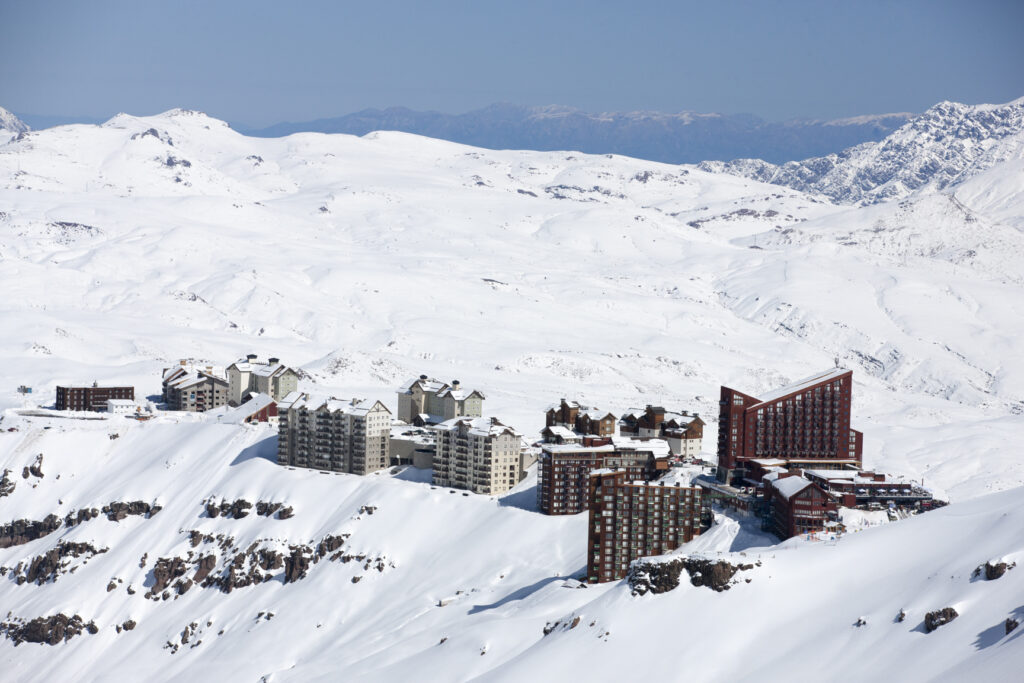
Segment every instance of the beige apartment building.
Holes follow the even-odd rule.
[[[494,495],[505,493],[519,482],[522,474],[520,455],[521,445],[521,435],[495,418],[478,418],[458,418],[446,421],[436,427],[436,449],[433,466],[433,481],[435,485],[469,490],[477,494]]]
[[[278,464],[362,475],[388,467],[392,416],[390,412],[380,401],[330,399],[319,402],[310,401],[308,395],[286,396],[279,405],[279,425]]]
[[[249,354],[244,358],[239,360],[227,367],[228,393],[228,405],[238,406],[252,394],[267,394],[277,402],[298,388],[298,374],[292,369],[281,364],[278,358],[270,358],[264,362],[258,360],[256,354]]]
[[[398,389],[398,407],[397,418],[404,422],[421,426],[425,424],[436,424],[459,417],[480,417],[482,413],[482,404],[485,397],[481,391],[464,389],[458,380],[453,380],[450,385],[421,374],[418,378],[408,381]]]
[[[181,365],[165,369],[162,378],[162,396],[168,410],[177,411],[202,412],[226,405],[228,396],[228,382],[222,377],[218,376],[212,366],[207,366],[203,369],[197,369],[183,361]]]

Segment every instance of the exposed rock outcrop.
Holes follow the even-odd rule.
[[[16,520],[0,527],[0,548],[5,548],[20,545],[37,539],[47,535],[61,526],[61,519],[52,513],[41,521],[36,521],[24,519]]]
[[[65,573],[71,563],[70,559],[85,556],[85,561],[97,554],[105,553],[109,549],[105,548],[98,549],[89,543],[62,542],[45,553],[32,559],[22,576],[20,573],[21,563],[15,569],[16,582],[20,585],[24,583],[33,583],[40,585],[50,581],[56,581],[59,576]]]
[[[91,621],[87,623],[77,614],[69,617],[61,613],[47,617],[38,617],[27,622],[16,620],[9,622],[0,623],[0,631],[17,646],[22,642],[39,643],[54,645],[67,641],[85,631],[94,634],[98,632],[98,628],[95,623]]]
[[[10,479],[10,469],[4,469],[3,472],[2,477],[0,477],[0,498],[9,496],[15,489],[16,483]]]
[[[148,503],[141,501],[134,501],[130,502],[112,502],[102,508],[102,513],[106,515],[108,520],[113,521],[119,521],[130,515],[145,515],[148,517],[156,513],[160,508],[155,508]]]
[[[1004,621],[1005,634],[1009,634],[1017,628],[1019,624],[1019,620],[1011,618],[1007,618],[1005,622]]]
[[[754,565],[748,564],[734,565],[723,560],[716,561],[692,557],[685,557],[663,562],[638,561],[631,564],[627,579],[634,595],[642,595],[648,593],[663,593],[675,588],[679,585],[681,573],[685,569],[690,577],[690,583],[695,586],[705,586],[717,592],[728,590],[735,582],[733,578],[737,572],[752,569]]]
[[[930,633],[941,626],[950,622],[959,616],[958,612],[951,607],[946,607],[942,609],[930,612],[925,615],[924,624],[926,632]]]

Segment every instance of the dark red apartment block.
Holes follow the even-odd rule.
[[[666,554],[701,534],[701,489],[697,487],[684,487],[677,483],[637,481],[628,471],[601,470],[589,475],[588,581],[592,583],[620,580],[626,576],[631,562],[642,557]]]
[[[607,468],[621,468],[633,478],[650,480],[664,473],[669,467],[669,451],[666,443],[659,441],[640,441],[628,439],[615,439],[596,437],[584,437],[582,444],[543,444],[538,464],[537,504],[540,511],[549,515],[576,514],[587,510],[588,502],[587,494],[589,478],[592,471]]]
[[[68,387],[60,386],[56,387],[56,394],[55,409],[60,410],[93,411],[100,412],[107,411],[107,399],[123,399],[134,400],[134,387],[101,387],[94,384],[90,387]]]
[[[852,381],[852,370],[837,368],[807,378],[758,398],[722,386],[720,400],[718,459],[718,479],[725,483],[748,477],[749,461],[760,459],[779,459],[789,466],[825,469],[852,466],[859,468],[862,461],[862,433],[850,428]]]

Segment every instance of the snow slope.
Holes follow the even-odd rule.
[[[6,674],[16,680],[183,680],[188,679],[269,680],[508,680],[580,676],[608,680],[642,673],[655,680],[781,680],[794,672],[834,671],[845,680],[864,680],[880,672],[914,681],[936,678],[952,668],[983,666],[1005,675],[1024,659],[1020,631],[1003,637],[1003,620],[1024,615],[1024,568],[1013,568],[995,582],[972,578],[974,568],[989,560],[1024,561],[1024,487],[958,504],[919,517],[854,533],[833,545],[795,540],[771,548],[750,548],[767,537],[742,531],[724,516],[708,535],[677,551],[757,565],[725,594],[684,584],[663,595],[632,596],[626,582],[580,588],[574,580],[585,567],[586,516],[547,517],[511,505],[518,493],[498,499],[433,488],[414,470],[361,477],[282,469],[271,461],[275,437],[264,427],[213,424],[193,416],[172,416],[141,424],[120,417],[92,422],[18,417],[9,412],[3,422],[21,431],[0,434],[0,465],[15,470],[15,491],[0,501],[0,510],[36,519],[117,501],[139,500],[164,506],[157,515],[113,522],[101,516],[23,545],[0,550],[0,566],[15,567],[61,542],[88,542],[106,553],[71,560],[54,582],[16,584],[10,575],[0,583],[4,606],[14,617],[76,613],[99,628],[55,647],[0,641]],[[243,549],[288,553],[289,547],[349,533],[339,551],[365,559],[318,561],[301,581],[283,582],[284,569],[270,570],[271,580],[226,592],[197,585],[167,599],[146,599],[158,558],[216,555],[218,576]],[[294,507],[294,518],[209,518],[203,504],[210,499],[279,501]],[[951,605],[961,616],[929,635],[920,627],[925,613]],[[223,550],[216,541],[189,542],[192,533],[231,536],[233,549]],[[16,476],[42,452],[42,478]],[[115,628],[130,619],[137,624],[128,632]],[[556,622],[561,625],[545,637],[545,625]],[[908,614],[903,624],[894,620],[901,608]]]
[[[663,630],[715,658],[658,658],[649,667],[666,677],[683,665],[720,681],[753,676],[758,662],[775,663],[780,674],[803,667],[778,658],[814,650],[811,663],[835,662],[867,678],[866,647],[913,652],[925,679],[953,666],[1004,668],[1020,655],[1019,636],[995,639],[997,624],[1020,607],[1020,569],[991,584],[964,578],[987,558],[1021,552],[1018,512],[1024,468],[1013,446],[1024,438],[1024,322],[1021,292],[1021,167],[1011,158],[943,189],[869,207],[840,206],[799,191],[693,168],[569,152],[488,151],[397,133],[251,139],[200,113],[175,110],[162,115],[26,132],[0,147],[0,408],[5,408],[0,457],[17,487],[0,501],[0,524],[133,500],[164,507],[153,518],[93,519],[0,552],[1,592],[12,618],[76,613],[100,627],[58,647],[0,643],[3,660],[21,678],[185,678],[197,675],[277,680],[350,679],[522,677],[584,661],[596,677],[645,648],[638,639]],[[921,518],[864,531],[836,546],[769,549],[747,583],[724,595],[683,587],[665,595],[632,598],[624,584],[578,589],[563,580],[585,566],[584,519],[547,519],[520,507],[534,498],[530,478],[503,502],[431,489],[415,471],[358,478],[279,469],[269,461],[274,436],[261,428],[211,424],[199,416],[175,415],[145,424],[18,417],[13,409],[51,403],[58,383],[132,383],[141,397],[159,394],[159,369],[184,357],[223,366],[248,351],[300,367],[305,390],[393,401],[397,384],[423,372],[485,391],[485,410],[529,435],[540,429],[543,407],[563,396],[619,411],[648,403],[699,411],[709,424],[705,450],[714,449],[718,390],[722,383],[755,395],[839,362],[855,369],[854,425],[866,433],[865,465],[918,479],[956,504]],[[267,583],[220,592],[195,586],[175,600],[146,600],[156,559],[215,551],[218,570],[252,546],[283,554],[348,532],[341,551],[364,560],[322,559],[298,582],[284,584],[279,567]],[[59,539],[108,547],[53,583],[17,585],[13,568],[55,548]],[[208,497],[293,504],[293,519],[206,517]],[[757,540],[725,521],[698,546],[709,552],[731,551]],[[931,635],[917,633],[922,611],[954,603],[963,616]],[[780,646],[775,620],[744,617],[744,591],[758,615],[792,612],[801,628]],[[542,636],[545,622],[587,614],[583,627]],[[225,548],[210,540],[191,546],[190,530],[235,537]],[[19,477],[41,452],[45,477]],[[886,624],[901,606],[914,620],[905,627]],[[884,665],[914,678],[894,653]],[[711,649],[724,632],[736,638],[726,649]],[[115,632],[127,618],[139,622],[134,631]],[[824,583],[817,566],[840,572]],[[180,639],[193,620],[200,634]]]
[[[940,494],[962,498],[1024,482],[1024,467],[1000,446],[1004,437],[1021,435],[1024,392],[1020,282],[1020,176],[1006,163],[962,186],[964,194],[856,209],[834,206],[795,191],[687,167],[573,153],[493,152],[393,132],[356,137],[304,134],[278,139],[247,138],[203,114],[177,110],[155,117],[118,116],[102,126],[75,125],[28,133],[0,147],[0,279],[8,295],[0,303],[0,315],[14,322],[0,338],[0,404],[20,405],[15,386],[34,386],[32,401],[47,404],[57,383],[131,382],[142,396],[158,394],[159,369],[185,356],[223,365],[249,351],[277,356],[309,373],[309,386],[341,396],[359,395],[393,402],[395,385],[424,371],[487,391],[489,411],[528,434],[540,428],[542,407],[564,395],[621,410],[650,402],[697,410],[713,425],[720,383],[756,394],[839,362],[856,370],[855,423],[867,433],[867,464],[928,478]]]

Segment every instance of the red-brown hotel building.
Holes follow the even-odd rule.
[[[760,459],[777,459],[786,461],[786,465],[820,469],[839,469],[849,466],[860,468],[862,460],[862,433],[850,427],[852,371],[838,368],[821,372],[757,398],[723,386],[721,390],[718,453],[718,480],[727,484],[747,478],[750,461]]]

